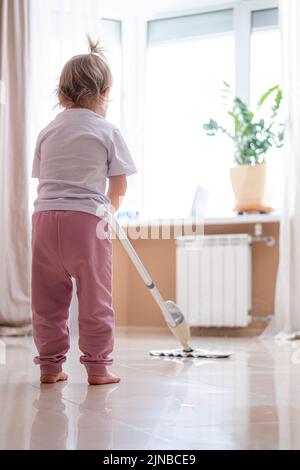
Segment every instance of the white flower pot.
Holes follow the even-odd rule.
[[[259,164],[255,165],[239,165],[230,169],[231,182],[235,196],[237,210],[252,210],[259,209],[264,207],[264,203],[266,184],[266,178],[267,168],[266,164]]]

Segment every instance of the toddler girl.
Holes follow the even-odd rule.
[[[71,58],[63,68],[57,92],[60,105],[65,109],[39,134],[33,162],[32,177],[39,178],[38,193],[32,218],[32,315],[34,340],[39,354],[33,361],[41,366],[41,383],[54,383],[68,378],[62,369],[69,346],[68,316],[72,293],[72,276],[76,281],[76,288],[79,310],[79,347],[82,352],[80,361],[86,367],[89,384],[102,384],[119,382],[119,378],[108,372],[107,367],[113,363],[109,355],[113,351],[114,337],[114,312],[112,306],[112,243],[109,237],[97,237],[96,232],[102,208],[107,207],[112,212],[117,210],[126,191],[126,176],[136,173],[136,168],[126,145],[118,129],[106,120],[107,104],[112,82],[112,74],[99,45],[89,38],[90,53]],[[107,194],[106,189],[107,177],[109,181]]]

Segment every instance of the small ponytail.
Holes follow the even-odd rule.
[[[99,40],[95,41],[93,40],[89,34],[86,34],[88,40],[89,48],[89,53],[93,55],[94,54],[98,55],[102,55],[103,53],[102,49],[100,45]]]

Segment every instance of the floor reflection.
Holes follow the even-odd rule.
[[[233,349],[234,353],[230,360],[163,359],[151,358],[148,354],[149,349],[167,348],[172,346],[170,338],[139,334],[118,338],[114,359],[113,372],[121,376],[121,384],[92,387],[87,385],[85,371],[78,360],[78,352],[75,338],[66,366],[70,379],[67,383],[58,383],[54,385],[39,385],[39,369],[32,364],[32,339],[7,341],[7,363],[0,368],[0,449],[94,449],[98,450],[129,449],[300,449],[300,389],[298,351],[300,344],[282,343],[252,339],[201,338],[201,346],[205,347]]]
[[[53,449],[61,450],[72,449],[93,449],[97,450],[113,448],[113,426],[111,412],[110,396],[118,387],[118,385],[108,385],[100,387],[91,387],[86,384],[86,395],[83,401],[74,408],[70,403],[68,396],[64,396],[64,391],[66,391],[68,386],[76,390],[76,384],[58,383],[54,385],[40,385],[38,398],[34,400],[33,407],[37,410],[31,428],[30,449],[34,450]]]
[[[77,449],[106,450],[113,449],[114,444],[113,439],[113,425],[111,413],[112,411],[112,407],[110,403],[110,397],[113,392],[118,389],[119,385],[107,385],[102,388],[98,387],[88,387],[85,399],[80,405],[79,408],[80,415],[78,421],[77,427],[78,431],[77,436]]]
[[[34,408],[37,410],[31,428],[30,449],[35,450],[42,450],[46,449],[55,450],[63,450],[67,449],[68,426],[69,420],[66,414],[66,406],[62,396],[62,391],[67,384],[63,383],[58,383],[54,385],[47,385],[45,384],[40,386],[39,396],[33,403]]]

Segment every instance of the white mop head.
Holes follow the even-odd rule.
[[[171,326],[168,324],[170,330],[182,346],[183,347],[179,349],[150,351],[150,355],[158,357],[163,357],[196,358],[228,358],[231,354],[231,352],[218,351],[195,348],[194,350],[189,344],[190,336],[190,331],[188,323],[185,319],[183,314],[177,304],[172,301],[165,301],[168,311],[172,318],[175,323],[175,326]]]
[[[158,350],[150,351],[150,356],[163,357],[169,357],[192,358],[227,358],[231,356],[232,352],[223,352],[210,350],[198,349],[192,349],[189,351],[185,351],[182,349],[174,349],[172,350]]]

